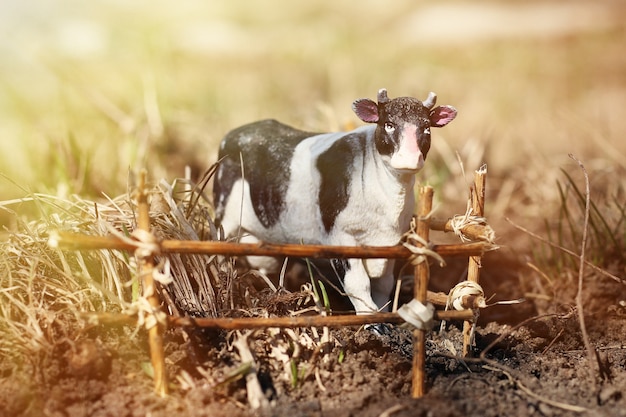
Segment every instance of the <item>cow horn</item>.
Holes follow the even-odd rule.
[[[389,99],[387,95],[387,90],[384,88],[383,88],[379,90],[378,93],[377,99],[378,103],[385,103],[389,101]]]
[[[427,99],[424,102],[423,100],[423,104],[426,108],[431,109],[432,109],[435,104],[437,99],[437,95],[433,92],[430,92]]]

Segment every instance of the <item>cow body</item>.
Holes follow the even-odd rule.
[[[385,90],[380,90],[378,103],[365,99],[354,102],[354,110],[362,120],[374,123],[348,132],[321,134],[301,131],[272,120],[256,122],[231,131],[223,140],[220,150],[220,162],[214,187],[217,220],[226,235],[244,237],[243,241],[260,240],[276,243],[295,243],[357,246],[361,245],[386,246],[397,244],[403,233],[407,231],[414,207],[413,189],[416,172],[422,167],[430,142],[433,109],[418,100],[409,98],[387,99]],[[382,259],[352,260],[334,263],[343,281],[344,289],[358,313],[367,313],[381,308],[388,302],[393,283],[393,261]],[[251,265],[273,270],[278,264],[265,258],[251,257]],[[447,106],[444,117],[437,114],[436,120],[453,119],[457,112]],[[396,101],[398,109],[387,105]]]

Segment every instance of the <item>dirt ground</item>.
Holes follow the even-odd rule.
[[[322,342],[323,329],[264,330],[247,334],[247,344],[254,357],[254,365],[241,371],[242,362],[235,344],[236,334],[212,330],[170,329],[166,335],[167,370],[170,377],[170,395],[163,399],[153,393],[145,334],[130,327],[93,326],[82,328],[79,340],[59,342],[52,354],[41,357],[25,357],[22,365],[0,364],[0,415],[5,416],[231,416],[530,416],[622,416],[626,415],[624,392],[626,385],[626,309],[618,303],[624,286],[599,277],[590,277],[587,300],[586,325],[600,368],[595,379],[590,377],[590,365],[573,305],[553,303],[549,306],[530,300],[518,305],[491,307],[483,310],[476,333],[475,358],[464,360],[460,358],[462,336],[459,323],[449,323],[441,333],[438,326],[429,336],[427,344],[427,394],[421,399],[411,399],[412,336],[410,330],[394,326],[383,336],[358,328],[330,329],[328,341]],[[517,298],[524,293],[519,277],[526,279],[528,272],[494,258],[483,266],[486,294],[497,294],[498,299]],[[266,405],[256,410],[251,409],[246,378],[258,380],[265,394]],[[444,287],[433,269],[433,282]]]

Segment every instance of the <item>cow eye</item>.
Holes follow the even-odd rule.
[[[430,127],[428,127],[424,129],[423,133],[427,135],[430,135],[431,131],[430,132]]]
[[[395,127],[392,123],[388,122],[386,123],[385,123],[384,127],[387,133],[393,133],[395,131]]]

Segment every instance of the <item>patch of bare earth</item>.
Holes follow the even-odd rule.
[[[95,327],[85,330],[77,342],[60,341],[51,353],[31,363],[1,365],[0,396],[0,415],[7,416],[203,416],[424,416],[514,416],[625,415],[626,353],[623,337],[626,332],[625,309],[617,304],[597,305],[588,311],[587,324],[590,337],[596,348],[601,372],[594,381],[591,377],[577,318],[566,306],[555,307],[555,313],[538,315],[527,303],[513,311],[518,319],[506,314],[506,307],[485,310],[476,333],[475,359],[462,360],[455,353],[461,351],[462,336],[457,323],[448,324],[444,331],[431,333],[427,346],[427,395],[420,399],[410,399],[412,346],[410,331],[396,326],[384,337],[359,328],[331,329],[329,343],[318,343],[322,329],[294,329],[291,333],[275,330],[258,331],[249,336],[248,345],[255,358],[258,379],[271,405],[256,411],[249,407],[245,375],[239,371],[242,362],[232,345],[235,335],[220,331],[170,329],[166,336],[167,367],[171,380],[171,396],[162,399],[152,393],[152,382],[146,367],[149,359],[143,332],[133,334],[134,329]],[[485,263],[485,275],[501,276],[510,290],[501,296],[513,298],[520,290],[520,284],[501,272],[510,269],[499,263]],[[592,295],[595,287],[606,295],[606,280],[600,278],[590,281],[588,289]]]

